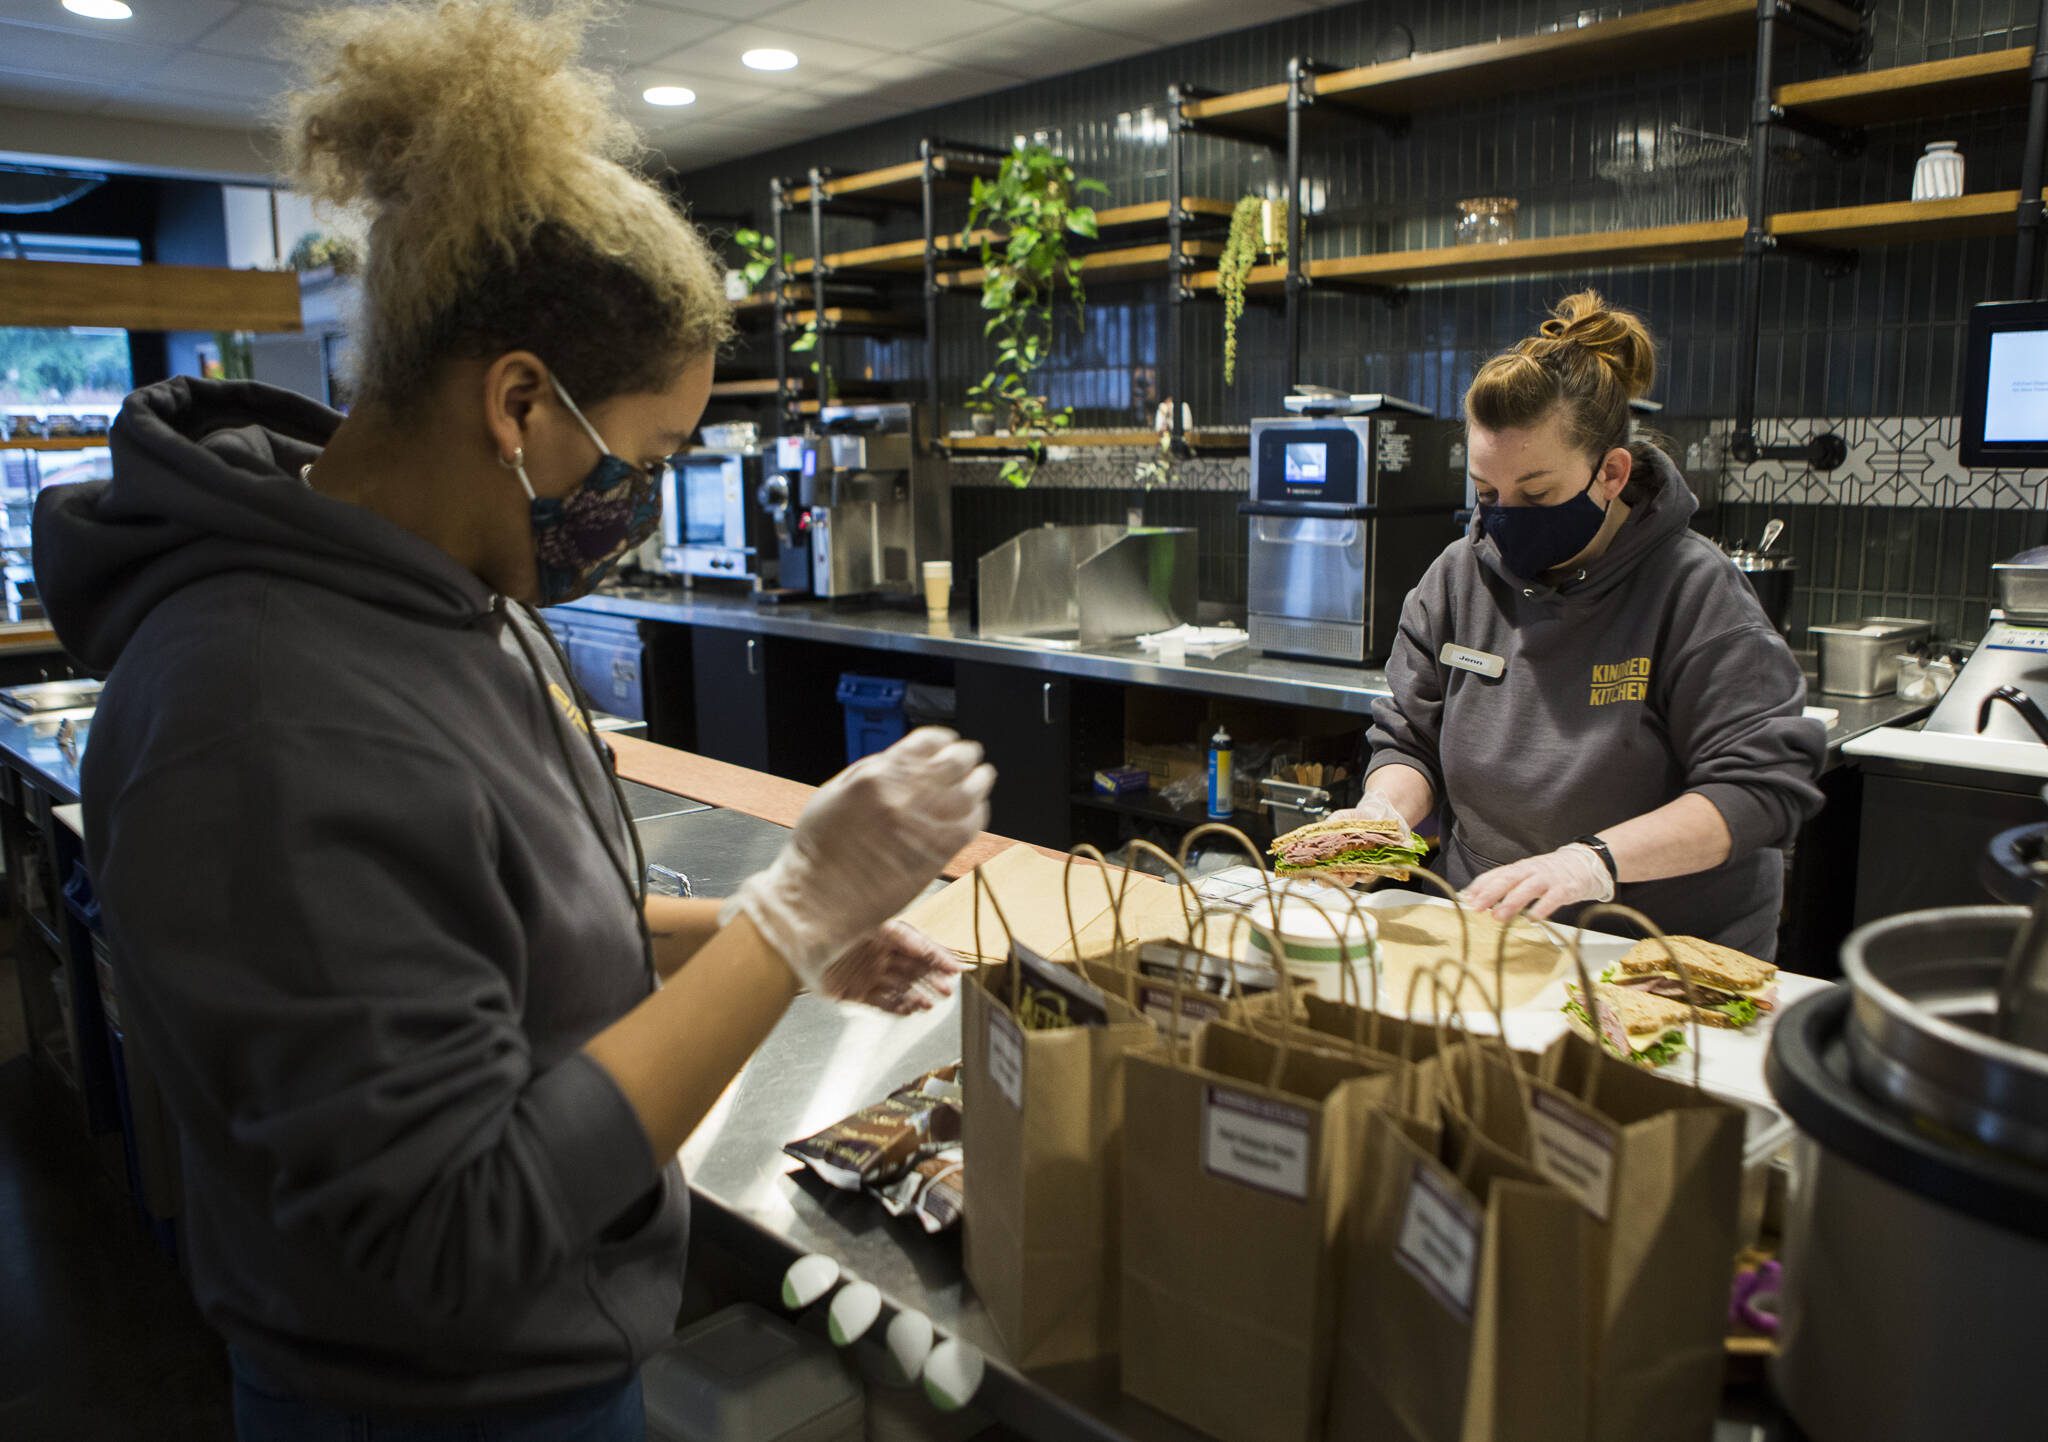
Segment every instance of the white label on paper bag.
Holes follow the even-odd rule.
[[[1012,1107],[1021,1110],[1023,1074],[1023,1045],[1021,1029],[1007,1012],[992,1008],[988,1014],[987,1049],[989,1075]]]
[[[1531,1098],[1530,1127],[1534,1163],[1539,1171],[1601,1222],[1608,1220],[1611,1209],[1616,1141],[1613,1128],[1569,1099],[1538,1089]]]
[[[1141,987],[1138,992],[1139,1008],[1146,1016],[1170,1035],[1192,1035],[1193,1029],[1207,1022],[1219,1019],[1224,1011],[1222,1004],[1197,997],[1177,994],[1170,988]],[[1176,1024],[1176,1001],[1178,1001],[1179,1018]]]
[[[1308,1197],[1311,1142],[1311,1115],[1304,1110],[1212,1085],[1206,1089],[1203,1130],[1203,1165],[1210,1174],[1303,1202]]]
[[[1481,1214],[1462,1190],[1438,1177],[1424,1162],[1416,1162],[1396,1243],[1397,1260],[1445,1307],[1468,1321],[1472,1318],[1480,1250]]]

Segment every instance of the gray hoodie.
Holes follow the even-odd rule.
[[[1408,598],[1387,670],[1394,697],[1375,703],[1369,770],[1399,761],[1429,775],[1444,810],[1446,844],[1441,866],[1461,887],[1482,871],[1550,850],[1695,792],[1713,803],[1726,822],[1734,842],[1729,860],[1711,871],[1619,888],[1617,900],[1640,909],[1670,933],[1695,935],[1769,959],[1774,953],[1783,882],[1782,848],[1822,802],[1816,781],[1824,755],[1825,729],[1801,715],[1805,693],[1801,670],[1741,576],[1714,545],[1688,528],[1698,504],[1667,457],[1653,449],[1646,458],[1662,482],[1627,518],[1606,553],[1554,588],[1513,576],[1478,526],[1444,551]],[[1439,660],[1445,642],[1500,657],[1506,668],[1496,680]]]
[[[306,399],[264,386],[171,380],[130,396],[113,430],[114,480],[44,493],[34,523],[36,570],[50,616],[68,651],[108,678],[81,773],[86,830],[129,1026],[157,1073],[181,1138],[192,1285],[204,1313],[270,1382],[314,1400],[446,1415],[619,1380],[673,1330],[688,1214],[679,1167],[659,1162],[626,1099],[580,1046],[648,994],[652,980],[631,890],[630,827],[543,627],[422,539],[300,482],[341,418]]]

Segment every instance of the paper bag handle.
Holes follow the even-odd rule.
[[[1699,997],[1689,966],[1682,960],[1665,932],[1645,914],[1635,908],[1616,902],[1594,903],[1580,912],[1577,929],[1571,940],[1571,950],[1589,1017],[1593,1019],[1595,1031],[1599,1029],[1596,999],[1583,958],[1582,943],[1589,919],[1596,916],[1609,916],[1626,921],[1644,931],[1645,939],[1654,940],[1664,952],[1685,991],[1693,1033],[1692,1063],[1693,1085],[1696,1091],[1702,1089],[1700,1044],[1704,1029],[1700,1016]],[[1597,1090],[1598,1068],[1588,1068],[1588,1080],[1582,1100],[1591,1107]]]
[[[1206,822],[1189,831],[1183,838],[1177,852],[1180,863],[1185,867],[1196,843],[1206,837],[1215,836],[1226,840],[1242,851],[1250,858],[1253,868],[1260,873],[1272,931],[1277,934],[1280,928],[1279,899],[1265,856],[1242,830],[1222,822]],[[1232,938],[1234,945],[1235,933],[1233,929]]]
[[[976,958],[985,958],[987,954],[982,945],[980,920],[981,902],[986,899],[1003,929],[1009,946],[1006,950],[1009,960],[1009,996],[1007,1004],[1012,1015],[1016,1017],[1021,998],[1021,968],[1016,962],[1014,951],[1014,934],[990,885],[979,865],[972,871],[974,899],[972,914],[972,931]]]
[[[1247,911],[1222,907],[1210,907],[1205,914],[1229,918],[1230,927],[1221,956],[1229,965],[1233,992],[1242,997],[1243,989],[1237,976],[1235,953],[1238,927],[1248,927],[1265,935],[1276,962],[1283,1018],[1274,1027],[1275,1054],[1266,1084],[1267,1091],[1278,1091],[1291,1048],[1288,1041],[1294,1009],[1292,980],[1285,958],[1285,952],[1277,931],[1252,917]],[[1248,1027],[1257,1028],[1248,1010],[1245,1014]]]

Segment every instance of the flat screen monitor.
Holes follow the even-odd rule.
[[[1979,303],[1971,312],[1965,356],[1960,457],[1966,466],[1991,468],[2048,467],[2048,301]]]

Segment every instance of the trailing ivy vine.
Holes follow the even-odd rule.
[[[994,179],[976,178],[972,185],[965,243],[974,243],[977,228],[982,275],[981,307],[988,314],[983,333],[996,342],[996,360],[985,376],[968,390],[968,409],[1001,416],[1012,433],[1026,439],[1024,456],[1005,460],[1001,476],[1017,488],[1028,485],[1045,454],[1043,437],[1073,427],[1072,407],[1052,407],[1030,378],[1050,358],[1055,326],[1055,305],[1063,294],[1073,301],[1077,329],[1082,325],[1086,298],[1080,274],[1068,251],[1068,236],[1095,238],[1097,227],[1094,208],[1077,202],[1082,195],[1108,193],[1100,182],[1076,177],[1071,163],[1044,146],[1021,147],[1004,158]]]

